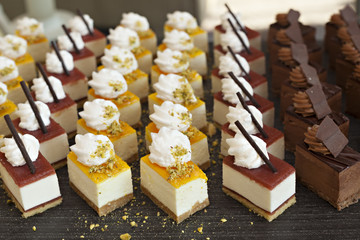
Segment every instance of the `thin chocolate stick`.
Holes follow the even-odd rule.
[[[40,115],[40,113],[35,103],[27,86],[25,82],[26,81],[21,81],[20,83],[24,93],[25,93],[26,96],[38,122],[41,129],[44,134],[48,132],[46,127]]]
[[[225,5],[225,6],[230,14],[231,14],[234,19],[239,27],[240,27],[241,31],[243,31],[247,36],[247,32],[246,30],[241,24],[238,20],[237,18],[230,8],[226,2]]]
[[[250,115],[253,123],[254,123],[256,127],[265,139],[267,139],[269,138],[267,134],[261,126],[250,110],[243,97],[240,93],[241,92],[237,92],[236,94],[240,101],[244,109],[249,112]]]
[[[90,28],[87,22],[83,16],[83,14],[80,9],[77,9],[77,13],[81,18],[86,26],[91,36],[92,35],[93,37],[94,33],[93,32]]]
[[[230,46],[227,46],[228,50],[231,54],[233,58],[236,62],[242,71],[243,72],[244,72],[246,76],[250,81],[251,79],[251,78],[249,74],[250,73],[247,73],[242,65],[238,59]]]
[[[241,43],[245,49],[248,54],[252,54],[250,50],[246,45],[244,41],[240,35],[237,31],[235,27],[232,22],[231,22],[229,18],[227,20],[231,26],[234,32],[238,38],[241,42]]]
[[[54,42],[56,41],[51,41],[51,44],[58,58],[62,65],[62,67],[66,75],[69,76],[70,74],[67,68],[66,67],[65,63],[60,53],[56,43]]]
[[[273,173],[277,173],[277,170],[267,157],[265,155],[259,147],[255,142],[253,139],[247,132],[238,120],[235,123],[235,124],[247,140],[251,146],[252,146],[262,159],[268,166],[272,171]]]
[[[59,99],[58,99],[56,94],[49,80],[47,75],[44,70],[42,66],[38,61],[36,64],[36,65],[40,72],[49,89],[51,94],[52,94],[53,98],[56,103],[59,103]]]
[[[62,26],[62,27],[66,34],[69,39],[73,45],[74,48],[78,55],[80,52],[80,51],[76,44],[74,40],[71,36],[69,32],[69,31],[63,23]]]
[[[254,105],[255,107],[259,108],[260,106],[260,105],[255,99],[247,90],[243,85],[237,78],[233,73],[234,72],[228,72],[228,74],[240,88],[250,100]]]
[[[27,165],[29,168],[31,173],[35,175],[36,169],[32,161],[31,160],[29,155],[26,149],[13,124],[8,114],[7,113],[4,117],[5,121],[6,121],[7,125],[10,130],[19,149],[22,155],[25,160]]]

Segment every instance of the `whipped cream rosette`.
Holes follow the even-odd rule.
[[[5,37],[1,37],[0,40],[0,51],[1,55],[15,60],[16,59],[25,55],[27,50],[27,41],[22,38],[18,37],[14,35],[6,35]]]
[[[80,16],[76,16],[69,20],[67,26],[70,28],[71,32],[79,32],[82,36],[90,34],[84,22]],[[84,14],[83,16],[89,27],[92,32],[94,29],[94,22],[92,18],[87,14]]]
[[[71,41],[67,35],[62,35],[57,37],[57,41],[59,48],[59,49],[64,50],[71,52],[75,51],[73,43]],[[79,32],[70,32],[69,34],[74,41],[76,46],[79,50],[82,50],[85,46],[85,44]]]
[[[167,20],[165,24],[166,24],[174,28],[182,30],[193,29],[197,28],[198,26],[196,19],[189,13],[188,12],[180,11],[175,11],[175,12],[167,14]]]
[[[175,29],[173,29],[173,30],[169,32],[165,32],[165,36],[163,42],[164,43],[166,44],[167,48],[169,48],[173,50],[182,51],[188,51],[194,48],[193,40],[191,38],[187,33],[183,31],[179,31]]]
[[[16,114],[20,119],[19,127],[20,127],[29,131],[34,131],[41,128],[36,117],[28,101],[27,103],[19,103],[18,106],[18,111],[17,109]],[[50,124],[50,117],[51,113],[49,107],[44,103],[40,101],[35,101],[36,106],[39,111],[40,116],[45,126],[49,126]]]
[[[102,64],[107,68],[119,71],[121,74],[125,75],[130,73],[134,71],[138,68],[138,64],[136,59],[134,55],[130,50],[126,49],[122,49],[116,46],[112,46],[111,49],[105,49],[105,53],[103,57],[101,59]]]
[[[231,28],[224,33],[220,35],[220,45],[221,45],[223,50],[226,52],[228,51],[228,46],[231,47],[234,52],[240,52],[244,50],[246,50],[237,36]],[[245,33],[239,30],[238,29],[238,33],[243,40],[245,44],[249,49],[250,45],[250,44],[248,39]]]
[[[44,28],[43,23],[42,23],[37,20],[33,18],[26,17],[22,17],[24,18],[19,19],[16,24],[16,30],[20,32],[18,33],[22,36],[35,36],[33,37],[39,36],[43,36],[44,34]]]
[[[226,55],[220,56],[219,61],[219,73],[223,76],[228,77],[228,72],[233,72],[235,76],[243,76],[247,73],[248,75],[250,71],[250,66],[246,59],[238,54],[235,54],[235,55],[237,59],[245,70],[245,72],[242,71],[242,70],[229,52]]]
[[[6,57],[0,56],[0,81],[2,82],[6,82],[13,79],[17,78],[19,75],[18,69],[14,61],[13,60]]]
[[[46,60],[45,62],[47,71],[54,73],[60,74],[64,73],[64,68],[63,70],[62,64],[55,52],[56,51],[54,51],[50,53],[46,53]],[[74,63],[72,55],[67,51],[63,50],[60,50],[59,52],[63,60],[68,71],[72,71],[74,68]]]
[[[245,101],[246,101],[250,100],[248,98],[238,85],[236,84],[232,78],[223,78],[222,80],[221,78],[222,86],[223,99],[233,104],[237,104],[239,101],[238,97],[236,95],[237,92],[241,92],[239,93],[244,97]],[[249,93],[251,94],[249,95],[253,95],[253,90],[250,84],[244,78],[240,77],[238,79]]]
[[[31,90],[35,92],[36,99],[42,102],[46,103],[50,103],[54,102],[54,99],[47,84],[44,79],[42,77],[33,79],[33,85],[31,86]],[[51,85],[54,90],[56,97],[60,100],[65,98],[66,96],[61,81],[57,78],[53,76],[49,76],[48,78]]]
[[[181,52],[176,50],[172,50],[168,48],[163,51],[158,51],[157,54],[157,58],[153,61],[157,64],[161,71],[168,73],[179,73],[184,71],[188,69],[189,67],[189,59],[188,55],[184,54]]]
[[[131,50],[140,47],[140,40],[138,35],[137,32],[129,28],[127,28],[120,26],[118,26],[114,29],[109,29],[110,33],[108,36],[108,38],[112,46],[116,46],[120,48]]]
[[[235,132],[238,133],[240,132],[235,123],[238,120],[249,134],[255,134],[259,132],[259,131],[253,122],[250,113],[242,107],[241,103],[237,103],[236,107],[229,106],[229,111],[226,115],[226,117],[229,123],[230,123],[229,128]],[[261,127],[263,127],[262,114],[257,108],[251,105],[248,107],[251,112]]]
[[[122,15],[122,19],[120,23],[122,25],[133,30],[141,32],[149,30],[149,23],[146,17],[140,15],[136,13],[130,12],[128,13],[123,13]]]

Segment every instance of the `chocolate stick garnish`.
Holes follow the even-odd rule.
[[[56,41],[51,41],[51,44],[58,58],[62,65],[62,67],[66,75],[69,76],[70,74],[68,70],[65,65],[65,63],[60,53],[56,43],[54,42]]]
[[[77,54],[81,53],[80,52],[80,51],[76,44],[74,40],[71,36],[69,32],[69,31],[63,23],[62,26],[62,27],[66,34],[69,39],[73,45],[74,48]]]
[[[254,123],[256,127],[265,139],[268,139],[268,135],[267,134],[261,126],[250,110],[243,97],[240,93],[241,92],[237,92],[236,94],[240,101],[244,109],[249,112],[250,115],[253,123]]]
[[[81,18],[86,26],[86,27],[88,30],[90,34],[91,35],[93,36],[94,34],[92,30],[90,28],[87,22],[83,16],[83,14],[80,9],[77,9],[77,13]]]
[[[242,71],[243,72],[244,72],[246,76],[250,81],[251,79],[251,78],[249,74],[249,73],[246,72],[244,68],[240,62],[237,58],[235,54],[230,46],[227,46],[228,50],[231,54],[233,58],[236,62]]]
[[[255,107],[259,108],[260,106],[260,105],[255,99],[247,90],[243,85],[237,78],[233,73],[234,72],[228,72],[228,74],[240,88],[250,100],[254,105]]]
[[[44,80],[48,86],[49,89],[51,94],[52,94],[53,98],[56,103],[59,103],[59,99],[58,99],[56,94],[49,80],[47,75],[44,70],[42,66],[38,61],[36,64],[36,65],[40,72]]]
[[[21,81],[20,83],[24,93],[25,93],[26,96],[38,122],[41,129],[44,134],[48,132],[46,127],[40,115],[40,113],[36,105],[28,88],[25,82],[26,81]]]
[[[24,159],[25,159],[26,163],[29,168],[31,173],[34,174],[35,174],[36,170],[35,166],[34,166],[26,149],[13,124],[8,114],[7,113],[4,117],[5,121],[6,121],[7,125],[10,130],[15,141]]]
[[[238,32],[233,24],[229,18],[227,20],[231,26],[234,32],[238,38],[241,42],[241,43],[245,49],[248,54],[252,54],[250,50],[246,45],[244,41]]]
[[[241,24],[238,20],[237,18],[230,8],[227,3],[225,3],[225,7],[226,7],[228,11],[234,19],[239,27],[240,27],[241,31],[243,31],[247,36],[247,32],[246,30]]]
[[[265,155],[259,147],[255,142],[253,139],[244,128],[238,120],[235,123],[235,124],[243,135],[247,140],[249,143],[255,150],[262,159],[268,166],[272,171],[273,173],[277,173],[277,170],[267,157]]]

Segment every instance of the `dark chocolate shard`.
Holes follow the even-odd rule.
[[[360,30],[359,26],[357,22],[353,22],[349,23],[349,24],[347,28],[347,30],[350,35],[351,36],[356,35],[360,35]]]
[[[312,86],[317,85],[321,85],[317,72],[315,68],[306,63],[302,63],[301,62],[300,67],[306,78],[308,84],[310,84]]]
[[[291,46],[291,48],[292,58],[297,62],[300,64],[303,63],[307,63],[309,60],[307,48],[305,44],[301,43],[293,43],[292,41]]]
[[[296,43],[303,43],[303,39],[301,33],[299,25],[299,23],[295,22],[294,22],[285,30],[286,34],[291,40],[292,41]]]
[[[348,143],[348,140],[335,123],[328,115],[322,122],[319,127],[316,136],[320,141],[322,141],[325,146],[330,152],[334,157],[337,157],[342,151]]]
[[[299,16],[300,18],[300,14],[299,12],[292,9],[290,9],[287,15],[287,19],[290,24],[298,22]]]
[[[360,52],[360,35],[351,35],[351,38],[354,45],[356,49]]]
[[[358,17],[357,16],[356,12],[347,4],[344,8],[340,10],[340,13],[342,18],[348,25],[352,22],[357,22]]]
[[[331,110],[327,102],[326,97],[322,89],[321,85],[315,85],[305,91],[309,98],[313,106],[317,119],[321,119],[331,113]]]

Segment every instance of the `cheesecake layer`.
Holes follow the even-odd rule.
[[[103,55],[104,54],[104,50],[106,46],[106,37],[103,33],[98,30],[94,28],[93,31],[94,35],[89,34],[81,36],[84,42],[86,47],[93,52],[96,57],[99,57]]]
[[[17,107],[12,101],[8,100],[7,100],[2,104],[0,106],[0,134],[6,136],[10,135],[11,133],[5,121],[4,116],[7,114],[9,114],[12,119],[14,116],[15,110],[16,112]]]
[[[83,49],[82,48],[78,54],[76,51],[72,51],[70,52],[73,57],[75,67],[81,71],[85,76],[90,77],[91,77],[93,71],[96,71],[96,58],[93,52],[87,48],[85,46]]]
[[[6,84],[8,89],[8,93],[7,98],[8,99],[15,103],[15,104],[22,103],[26,102],[26,97],[21,87],[20,82],[24,80],[21,78],[23,77],[19,76],[17,78],[4,82],[4,84]]]

